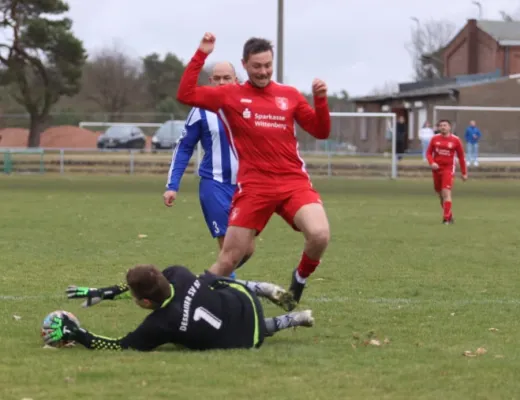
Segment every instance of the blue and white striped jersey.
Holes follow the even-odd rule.
[[[193,108],[188,116],[183,133],[174,151],[170,168],[166,187],[170,190],[178,191],[182,177],[196,146],[200,140],[204,153],[198,172],[200,177],[210,179],[225,184],[236,185],[236,178],[238,167],[238,162],[230,146],[225,130],[224,125],[215,113],[198,108]]]

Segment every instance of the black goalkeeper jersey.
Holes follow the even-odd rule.
[[[86,337],[79,341],[87,347],[94,349],[133,349],[143,351],[148,351],[167,343],[181,344],[187,348],[200,350],[213,349],[247,348],[258,347],[263,343],[265,330],[262,307],[256,296],[245,287],[233,281],[220,278],[208,273],[198,277],[182,266],[174,266],[164,269],[163,274],[171,284],[172,294],[160,307],[149,314],[136,330],[119,339],[109,339],[86,332]]]

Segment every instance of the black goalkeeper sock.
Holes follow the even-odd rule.
[[[267,334],[268,336],[272,336],[277,332],[281,330],[286,329],[293,327],[301,325],[293,318],[292,314],[286,314],[280,316],[269,318],[264,318]]]

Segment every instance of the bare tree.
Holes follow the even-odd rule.
[[[515,21],[515,19],[511,14],[504,11],[500,11],[501,17],[503,21],[507,22],[511,22]]]
[[[399,88],[398,82],[388,81],[383,84],[379,86],[376,86],[370,93],[370,95],[377,96],[381,96],[394,94],[398,92]]]
[[[518,22],[520,19],[520,7],[518,7],[515,11],[511,12],[502,10],[500,11],[499,12],[503,21],[508,22]]]
[[[443,51],[445,47],[453,37],[456,29],[455,23],[447,20],[431,20],[421,23],[417,20],[417,25],[412,29],[410,42],[405,45],[411,56],[416,80],[422,80],[443,77],[444,71]]]
[[[138,59],[133,59],[116,46],[105,48],[94,54],[92,58],[87,62],[83,75],[84,82],[82,94],[88,100],[92,101],[104,111],[111,115],[112,120],[120,120],[121,114],[132,107],[146,102],[146,87],[142,75],[142,62]]]

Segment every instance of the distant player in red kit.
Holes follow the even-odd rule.
[[[455,176],[455,156],[458,156],[459,164],[461,169],[463,181],[467,180],[467,171],[464,151],[460,139],[451,132],[451,123],[446,120],[441,120],[438,124],[439,134],[434,135],[431,140],[427,152],[427,159],[432,168],[434,187],[440,198],[443,209],[443,224],[452,224],[454,221],[452,213],[452,200],[451,193]]]
[[[310,106],[302,94],[295,88],[273,82],[271,78],[273,71],[273,48],[268,40],[256,38],[249,39],[244,45],[242,62],[249,79],[245,84],[214,87],[198,87],[197,82],[207,56],[213,51],[215,44],[215,35],[206,32],[197,51],[188,64],[180,82],[177,99],[182,103],[203,108],[216,112],[225,124],[230,143],[237,156],[239,166],[237,180],[238,189],[234,196],[230,212],[229,226],[219,257],[209,270],[216,275],[229,276],[246,254],[255,238],[264,228],[273,214],[277,213],[296,230],[302,232],[305,238],[305,247],[299,264],[293,273],[290,289],[296,301],[300,300],[307,278],[315,271],[328,244],[330,234],[328,220],[319,195],[313,188],[303,162],[298,153],[298,144],[295,134],[295,122],[317,139],[328,139],[331,126],[327,97],[327,86],[323,81],[315,79],[312,85],[315,109]]]

